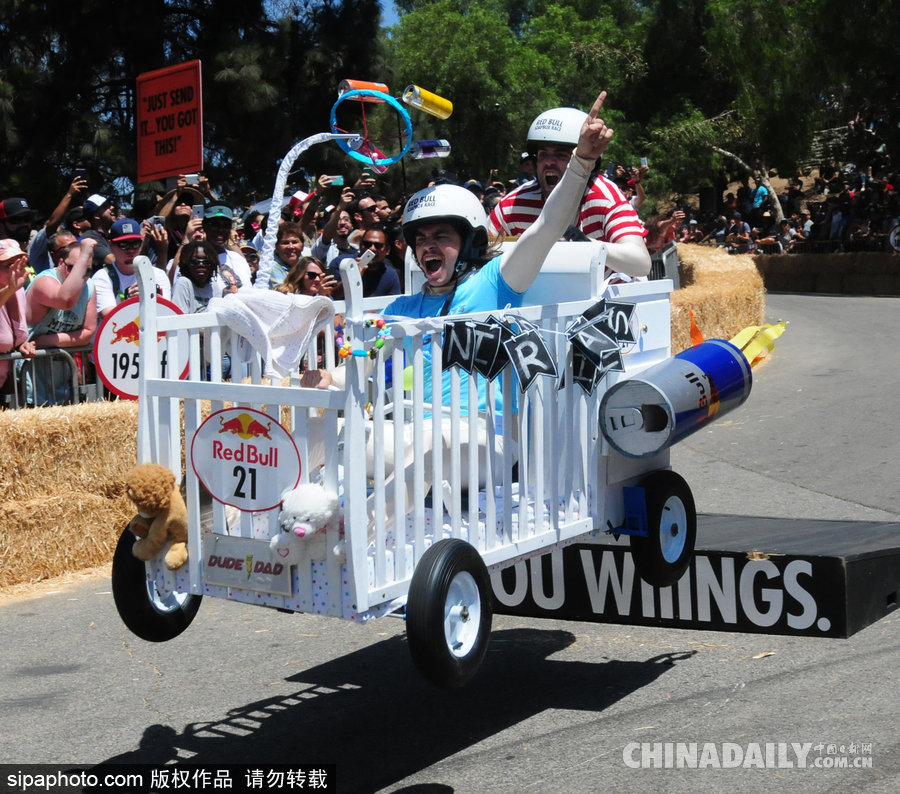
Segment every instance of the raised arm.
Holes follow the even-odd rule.
[[[607,127],[602,119],[597,118],[607,95],[604,90],[597,98],[582,127],[577,145],[561,181],[550,194],[540,215],[534,224],[524,232],[514,250],[503,257],[500,267],[501,275],[511,289],[520,293],[525,292],[533,283],[553,245],[559,240],[576,215],[595,161],[603,154],[613,136],[613,130]]]

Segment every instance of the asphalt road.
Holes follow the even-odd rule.
[[[670,630],[496,617],[487,659],[473,682],[458,692],[436,691],[420,679],[409,660],[402,621],[390,617],[364,626],[207,599],[188,632],[167,644],[147,644],[122,627],[105,580],[99,579],[0,607],[0,712],[3,720],[0,763],[302,763],[337,763],[340,792],[405,792],[412,794],[639,791],[644,792],[895,792],[900,790],[900,749],[895,726],[900,703],[896,663],[900,646],[900,620],[887,618],[846,640]],[[900,425],[893,418],[900,381],[895,335],[900,299],[777,295],[769,297],[769,318],[791,321],[771,361],[755,371],[754,391],[745,406],[673,450],[673,466],[691,482],[700,512],[873,521],[899,520]],[[627,744],[712,742],[720,755],[729,741],[749,754],[752,743],[790,743],[873,747],[871,769],[799,768],[792,750],[773,768],[629,768],[622,756]],[[809,765],[826,750],[810,750]]]

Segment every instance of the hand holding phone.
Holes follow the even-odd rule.
[[[375,257],[376,255],[374,249],[370,248],[359,257],[358,266],[362,274]]]
[[[202,205],[192,205],[192,219],[198,219],[202,220],[204,215],[205,206],[201,204]]]

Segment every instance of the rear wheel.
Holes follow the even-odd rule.
[[[648,524],[648,538],[631,536],[631,550],[636,569],[643,580],[655,587],[664,587],[674,585],[687,570],[693,557],[696,538],[696,510],[691,490],[685,480],[673,471],[658,471],[647,477],[641,485],[645,490]]]
[[[469,544],[456,538],[438,542],[425,552],[412,577],[407,606],[407,637],[414,664],[425,679],[438,687],[449,688],[462,686],[475,674],[484,657],[489,640],[492,618],[492,597],[488,573],[480,554]]]
[[[126,527],[118,541],[112,565],[112,591],[117,611],[128,629],[142,639],[152,642],[163,642],[175,638],[190,625],[200,606],[203,596],[191,594],[159,592],[155,581],[148,577],[147,564],[133,556],[132,549],[136,539],[132,532]]]

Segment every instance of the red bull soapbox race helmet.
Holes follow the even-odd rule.
[[[549,143],[570,146],[574,148],[578,143],[581,129],[587,116],[585,112],[572,108],[553,108],[542,113],[534,120],[529,129],[527,139],[527,151],[532,157],[536,156],[538,145],[542,143]]]
[[[409,199],[404,209],[402,230],[404,238],[415,254],[415,235],[418,228],[426,224],[447,223],[453,226],[461,236],[462,244],[457,265],[458,270],[466,263],[481,259],[485,256],[488,246],[488,233],[487,218],[481,202],[470,190],[454,185],[437,185],[420,190]]]

